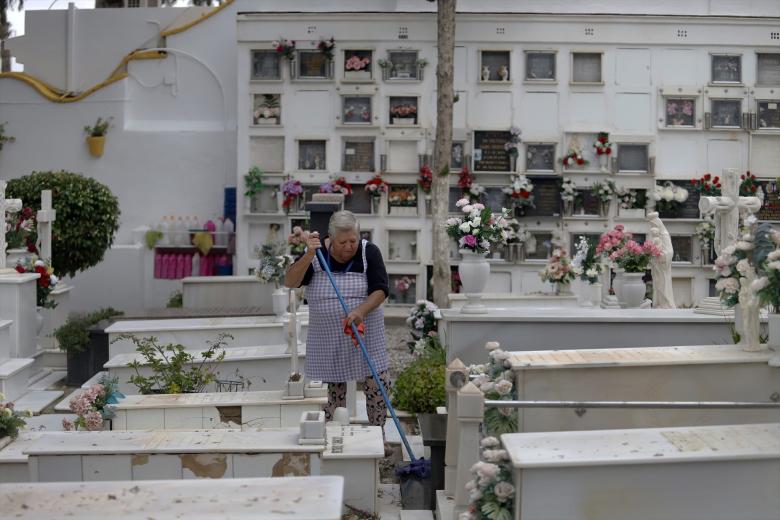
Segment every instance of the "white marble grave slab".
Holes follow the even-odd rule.
[[[238,347],[225,349],[225,357],[217,369],[217,379],[224,380],[236,380],[236,370],[243,377],[251,382],[251,388],[258,390],[273,390],[284,387],[290,372],[290,355],[287,351],[287,344],[272,345],[249,347]],[[117,377],[119,381],[119,390],[127,395],[138,394],[138,388],[128,382],[130,378],[136,372],[127,365],[134,360],[143,361],[140,355],[134,354],[120,354],[111,358],[104,366],[108,370],[111,377]],[[305,344],[299,348],[299,366],[303,366],[305,355]],[[147,376],[151,374],[150,368],[144,366],[139,370],[142,375]],[[202,350],[191,350],[190,353],[199,360]],[[212,383],[205,390],[211,392],[216,391],[216,384]]]
[[[737,345],[702,345],[698,346],[534,351],[515,352],[510,359],[520,400],[605,401],[720,401],[771,402],[771,395],[780,385],[780,370],[767,364],[774,352],[745,352]],[[583,430],[615,428],[636,428],[740,424],[767,421],[780,421],[780,410],[758,409],[685,409],[589,408],[583,413],[576,413],[570,408],[528,408],[518,410],[518,432]]]
[[[39,432],[24,430],[20,432],[18,437],[0,450],[0,484],[16,482],[30,482],[30,477],[28,463],[28,456],[24,452],[40,437],[41,433]]]
[[[276,316],[249,316],[239,317],[185,318],[150,320],[119,320],[105,330],[109,335],[109,358],[119,354],[134,353],[137,349],[131,341],[124,339],[114,342],[117,337],[123,334],[129,334],[141,338],[155,336],[160,344],[172,343],[184,345],[188,349],[206,350],[208,341],[215,341],[219,333],[224,332],[233,335],[234,339],[226,339],[227,343],[226,349],[251,346],[280,344],[286,342],[286,323]],[[298,318],[301,325],[301,337],[305,338],[308,328],[308,317],[304,314]]]
[[[515,519],[552,518],[559,520],[585,520],[591,518],[602,520],[657,520],[661,518],[723,520],[742,518],[754,520],[776,520],[780,502],[780,423],[746,425],[568,432],[520,433],[502,435],[502,441],[509,452],[514,467]]]
[[[484,362],[484,345],[486,341],[498,341],[505,351],[614,348],[682,345],[725,344],[731,342],[729,323],[722,317],[694,313],[691,309],[518,308],[514,309],[490,309],[486,315],[462,314],[458,310],[442,309],[439,330],[447,349],[447,361],[459,358],[467,365]]]
[[[13,322],[10,320],[0,320],[0,359],[9,358],[11,357],[11,348],[12,344],[11,339],[11,326]]]
[[[535,294],[527,295],[523,294],[501,293],[486,293],[482,295],[482,303],[490,309],[505,309],[549,307],[558,308],[564,307],[571,308],[579,307],[576,295],[567,296],[539,294]],[[459,293],[450,293],[448,296],[451,309],[461,309],[467,300],[465,294]]]
[[[112,518],[131,520],[169,520],[185,518],[192,520],[211,520],[218,518],[265,520],[289,519],[304,520],[340,520],[344,482],[339,476],[324,477],[307,477],[213,480],[130,482],[126,481],[79,483],[14,484],[0,487],[0,509],[4,516],[22,519],[105,519],[107,514]]]
[[[34,359],[30,358],[8,358],[4,359],[0,358],[0,393],[3,393],[6,401],[14,401],[26,393],[28,381],[32,374],[32,370],[34,363]]]
[[[20,358],[32,357],[35,353],[37,348],[36,337],[36,280],[41,276],[35,273],[0,275],[0,320],[11,320],[9,357]]]
[[[327,443],[326,448],[322,455],[322,475],[343,475],[345,479],[345,503],[353,507],[367,511],[376,512],[379,508],[378,496],[379,474],[378,462],[384,457],[384,448],[381,428],[376,426],[331,424],[326,427]]]

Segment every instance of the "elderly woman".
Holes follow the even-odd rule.
[[[388,358],[386,351],[384,317],[381,305],[389,294],[388,277],[379,248],[366,240],[360,240],[359,224],[353,213],[344,210],[333,214],[329,222],[328,237],[324,239],[323,256],[350,311],[346,317],[321,262],[316,260],[316,249],[323,247],[316,231],[309,236],[306,252],[288,269],[285,278],[285,287],[292,288],[308,285],[306,295],[309,305],[309,326],[306,347],[305,375],[311,379],[328,382],[328,402],[325,409],[326,419],[331,419],[335,407],[346,406],[346,381],[363,381],[368,419],[372,425],[384,426],[386,418],[386,405],[359,347],[355,346],[351,337],[344,333],[345,323],[365,324],[364,342],[385,389],[389,391]]]

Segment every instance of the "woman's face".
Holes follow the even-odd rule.
[[[331,245],[331,253],[335,259],[342,263],[349,261],[356,254],[359,239],[357,233],[353,231],[335,233]]]

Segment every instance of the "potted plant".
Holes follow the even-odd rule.
[[[75,422],[65,418],[62,421],[63,428],[67,431],[78,430],[97,431],[111,429],[110,421],[115,415],[112,405],[118,403],[120,399],[125,397],[118,389],[118,378],[103,377],[100,382],[83,391],[74,393],[69,402],[69,409],[77,415]]]
[[[90,154],[94,157],[101,157],[103,154],[105,143],[105,137],[111,124],[112,117],[105,119],[98,117],[94,126],[85,125],[84,130],[87,135],[87,142]]]
[[[28,411],[22,412],[15,410],[13,402],[3,402],[5,398],[4,394],[0,393],[0,450],[17,437],[20,429],[23,429],[26,425],[25,417],[32,417],[32,412]]]
[[[245,189],[245,204],[248,212],[256,212],[259,208],[260,204],[256,197],[269,187],[263,182],[263,172],[259,167],[254,166],[244,175]]]
[[[280,109],[279,94],[263,94],[263,100],[255,109],[253,113],[253,121],[255,125],[276,125],[279,123]]]
[[[110,323],[111,318],[122,315],[122,312],[109,307],[87,314],[71,314],[64,324],[53,331],[53,335],[57,342],[59,349],[67,353],[67,385],[72,386],[79,386],[103,369],[103,365],[108,361],[108,344],[104,330]]]
[[[625,232],[622,225],[618,225],[611,231],[602,235],[596,250],[598,254],[603,254],[619,269],[618,273],[623,279],[622,284],[616,286],[615,290],[620,301],[624,303],[627,308],[638,308],[644,300],[646,292],[646,287],[643,278],[652,258],[662,255],[660,249],[650,241],[646,241],[641,245],[632,239],[631,233]]]
[[[40,194],[42,190],[52,190],[53,196],[52,203],[57,216],[52,229],[52,253],[51,264],[55,266],[59,274],[73,277],[77,273],[95,265],[102,261],[106,250],[113,244],[115,234],[118,230],[120,213],[117,199],[106,186],[91,178],[61,170],[60,172],[34,172],[29,175],[9,180],[7,188],[7,197],[29,201],[33,210],[40,209]]]
[[[413,344],[411,349],[415,359],[400,373],[392,389],[391,396],[393,406],[410,414],[435,413],[437,407],[443,406],[445,398],[444,382],[445,378],[445,354],[438,337],[434,335],[424,335]]]
[[[136,372],[128,381],[138,388],[140,394],[174,394],[202,392],[207,386],[216,381],[217,368],[225,356],[226,339],[234,339],[232,335],[220,332],[216,341],[207,341],[208,348],[196,357],[189,352],[180,344],[159,345],[155,337],[138,338],[133,335],[122,334],[112,341],[129,340],[135,344],[137,352],[142,356],[143,362],[136,359],[127,365]]]
[[[255,252],[260,261],[258,268],[255,271],[256,277],[260,283],[273,283],[275,288],[272,294],[272,300],[274,313],[280,317],[287,312],[288,302],[288,290],[282,287],[282,283],[287,269],[294,261],[293,257],[285,253],[286,245],[283,243],[275,243],[269,242],[260,247],[256,248]]]
[[[366,51],[357,51],[345,60],[344,71],[344,78],[351,80],[371,80],[371,70],[369,66],[371,61]]]

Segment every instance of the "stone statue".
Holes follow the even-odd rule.
[[[763,350],[760,341],[760,302],[756,292],[750,289],[751,284],[756,280],[757,276],[756,272],[753,266],[749,264],[740,275],[739,305],[742,318],[742,326],[740,343],[745,351],[754,352]]]
[[[646,217],[650,225],[650,242],[660,249],[662,255],[652,258],[650,264],[653,283],[653,308],[676,309],[673,290],[671,265],[674,253],[670,235],[657,212],[649,212]]]

